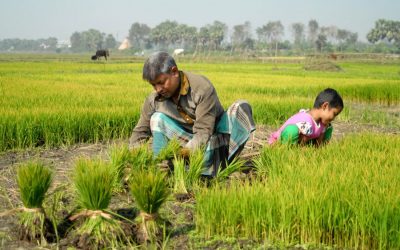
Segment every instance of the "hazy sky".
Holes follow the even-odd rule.
[[[322,26],[328,26],[332,25],[358,33],[359,39],[365,41],[365,37],[369,30],[374,27],[375,21],[381,18],[400,21],[400,0],[261,0],[171,0],[165,1],[155,0],[5,0],[0,0],[0,39],[9,38],[16,38],[33,39],[55,37],[61,40],[66,40],[76,31],[80,32],[93,28],[105,33],[114,35],[119,41],[126,37],[131,26],[135,22],[145,23],[152,28],[163,21],[168,20],[199,27],[209,24],[216,20],[226,23],[230,29],[235,25],[250,21],[253,29],[261,26],[270,21],[280,20],[285,27],[285,37],[291,38],[289,25],[295,22],[301,22],[307,26],[309,19],[315,19]]]

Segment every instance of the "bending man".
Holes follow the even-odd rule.
[[[226,162],[232,161],[242,150],[251,133],[255,130],[251,106],[245,101],[237,101],[225,112],[220,102],[215,89],[210,81],[203,76],[179,70],[172,56],[165,52],[158,52],[151,55],[146,61],[143,68],[143,79],[149,82],[153,87],[155,91],[148,96],[144,103],[139,120],[131,136],[129,144],[131,149],[136,147],[153,135],[153,152],[156,156],[167,144],[173,137],[179,140],[182,146],[181,154],[185,155],[201,147],[205,147],[205,160],[208,170],[202,174],[215,175],[219,166],[224,167]]]

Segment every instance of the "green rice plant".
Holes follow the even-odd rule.
[[[188,162],[184,159],[176,156],[173,161],[174,169],[174,193],[181,195],[186,194],[193,191],[193,189],[199,182],[201,175],[205,169],[204,162],[204,153],[203,149],[199,149],[189,154]]]
[[[131,176],[130,191],[137,205],[141,211],[139,218],[141,226],[140,231],[143,242],[149,241],[154,243],[161,236],[162,230],[160,229],[160,225],[163,221],[158,214],[160,208],[166,201],[170,193],[167,183],[165,179],[165,174],[160,172],[154,168],[150,169],[136,171],[134,175]]]
[[[113,213],[107,209],[110,203],[116,174],[115,169],[111,166],[99,160],[91,160],[82,158],[77,161],[74,171],[73,179],[77,195],[77,201],[80,211],[69,219],[73,221],[83,217],[83,222],[79,226],[77,232],[80,235],[89,234],[90,243],[94,246],[101,248],[106,247],[121,247],[121,245],[126,239],[125,234],[121,227],[120,222],[113,218]]]
[[[136,148],[135,148],[130,151],[129,164],[131,166],[132,170],[148,169],[152,167],[155,163],[153,153],[148,143],[145,143]]]
[[[22,148],[42,146],[49,147],[85,142],[95,142],[118,138],[127,138],[140,117],[140,108],[146,95],[153,90],[140,78],[143,62],[133,62],[122,59],[107,63],[107,68],[103,65],[85,62],[83,56],[72,56],[66,59],[53,58],[47,59],[37,55],[29,55],[29,61],[7,60],[1,61],[0,73],[1,77],[0,134],[0,151],[16,148]],[[251,100],[255,122],[277,126],[301,108],[311,107],[314,99],[318,92],[327,87],[335,87],[346,101],[369,104],[376,103],[392,106],[398,105],[400,101],[400,76],[398,72],[399,63],[394,61],[389,63],[353,61],[339,63],[344,72],[307,72],[302,69],[302,63],[279,63],[279,68],[285,70],[276,70],[276,65],[266,61],[260,62],[246,62],[246,72],[242,72],[243,62],[208,63],[189,62],[182,64],[182,67],[204,72],[213,82],[224,107],[228,107],[234,101],[238,99]],[[241,91],[235,91],[239,86]],[[352,120],[351,116],[345,118]]]
[[[201,176],[205,169],[205,165],[204,150],[205,149],[201,148],[190,153],[188,161],[189,161],[189,167],[186,174],[186,185],[188,189],[192,191],[194,187],[198,185]]]
[[[187,194],[188,192],[185,181],[186,171],[186,166],[184,158],[176,157],[176,155],[173,161],[174,169],[174,193],[179,194]]]
[[[245,160],[239,158],[235,158],[228,164],[227,164],[225,168],[219,167],[216,175],[214,179],[216,183],[217,182],[220,182],[224,180],[229,177],[232,173],[237,172],[244,169]]]
[[[172,139],[168,142],[167,146],[162,149],[159,153],[156,158],[156,162],[160,162],[164,160],[169,160],[173,159],[175,154],[177,154],[177,153],[181,147],[180,142],[176,139]]]
[[[109,156],[111,164],[111,165],[114,169],[115,173],[114,187],[117,192],[123,190],[124,180],[124,176],[129,165],[130,158],[131,155],[129,150],[127,146],[125,145],[121,147],[121,146],[114,145],[110,148],[109,152]]]
[[[51,185],[52,179],[52,171],[41,163],[35,162],[29,162],[19,167],[17,171],[17,182],[19,189],[22,202],[24,206],[21,210],[22,211],[19,215],[19,221],[22,227],[23,232],[31,241],[39,237],[40,237],[42,243],[45,242],[44,233],[45,235],[45,229],[44,225],[46,217],[43,207],[43,202],[45,198],[45,195]]]
[[[138,147],[131,150],[129,155],[128,166],[125,170],[125,174],[124,183],[128,184],[129,187],[129,185],[131,176],[135,174],[138,171],[150,169],[154,166],[156,161],[155,161],[153,153],[151,149],[147,143],[143,144]]]
[[[119,146],[115,145],[111,147],[109,155],[110,159],[111,165],[115,170],[116,174],[115,185],[115,191],[123,191],[125,184],[129,184],[129,180],[131,175],[137,171],[142,169],[146,169],[150,168],[154,166],[155,162],[152,152],[147,142],[131,150],[129,150],[127,145]]]
[[[196,192],[196,231],[206,239],[215,236],[245,238],[260,240],[267,240],[275,245],[288,246],[299,244],[304,246],[367,249],[396,249],[400,244],[400,218],[398,217],[400,200],[398,193],[400,186],[400,156],[397,152],[400,147],[400,137],[380,134],[361,134],[359,135],[350,135],[340,141],[333,141],[326,147],[316,149],[312,147],[288,147],[282,146],[266,147],[262,152],[257,168],[261,175],[259,179],[245,182],[233,181],[228,185],[216,185],[210,188],[204,188]]]

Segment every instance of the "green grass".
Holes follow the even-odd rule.
[[[400,156],[397,152],[400,148],[400,138],[386,135],[365,134],[349,136],[339,142],[335,142],[320,149],[309,147],[304,148],[280,146],[264,148],[257,165],[260,180],[250,183],[231,182],[229,186],[222,185],[202,190],[196,195],[196,231],[205,238],[217,236],[244,238],[272,241],[276,245],[292,246],[298,244],[321,247],[326,246],[343,248],[390,249],[397,248],[400,244],[400,197],[398,193],[400,182]]]

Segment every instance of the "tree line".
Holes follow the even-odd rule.
[[[334,26],[320,26],[316,20],[311,20],[306,24],[298,22],[290,25],[286,30],[280,21],[270,21],[263,25],[254,29],[255,34],[249,21],[234,26],[230,29],[224,22],[216,21],[199,28],[168,20],[164,21],[152,28],[146,24],[137,22],[132,24],[127,38],[131,45],[130,52],[138,52],[148,50],[170,50],[176,48],[182,48],[191,53],[209,53],[215,51],[225,51],[229,53],[246,53],[261,52],[270,56],[285,53],[285,55],[296,55],[308,53],[329,52],[377,52],[400,53],[400,21],[380,19],[375,22],[375,27],[371,29],[366,38],[371,44],[362,43],[358,39],[358,34],[354,32]],[[94,29],[81,32],[74,32],[70,38],[70,51],[75,52],[93,51],[97,49],[115,49],[119,44],[112,34],[106,34]],[[56,38],[33,40],[9,39],[0,40],[0,51],[50,51],[59,50]]]

